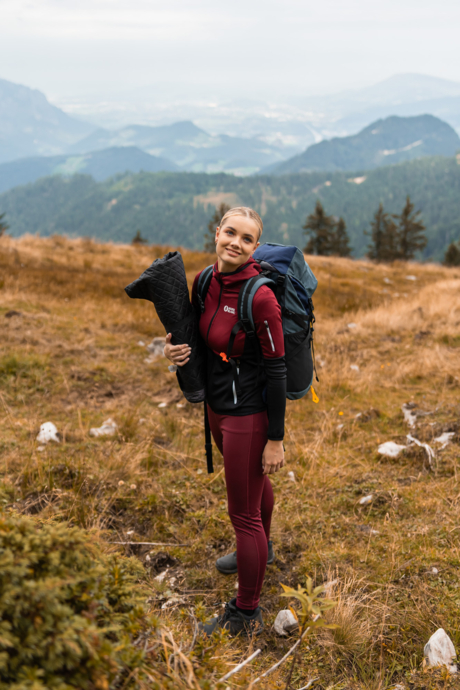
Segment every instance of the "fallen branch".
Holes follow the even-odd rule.
[[[319,678],[313,678],[315,679],[311,679],[306,685],[299,689],[300,690],[306,690]]]
[[[225,681],[233,675],[240,670],[254,659],[261,653],[262,649],[258,649],[244,661],[238,665],[221,678],[217,683],[220,683]]]
[[[123,541],[115,541],[111,542],[107,542],[110,544],[123,545],[128,545],[159,546],[180,547],[189,546],[189,544],[171,543],[149,542],[124,541]]]
[[[433,450],[427,443],[423,443],[418,440],[414,437],[408,433],[407,440],[414,443],[420,447],[424,448],[427,455],[430,468],[433,466],[433,461],[437,460]]]
[[[274,671],[295,651],[309,631],[310,629],[310,625],[299,638],[297,641],[288,651],[283,657],[283,658],[271,667],[263,674],[259,677],[252,681],[250,687],[251,687]],[[319,618],[319,614],[314,619],[315,622]]]
[[[198,623],[196,618],[192,611],[189,611],[189,616],[193,624],[193,630],[194,628],[193,637],[190,646],[186,654],[190,654],[192,650],[193,650],[196,643],[197,637],[199,630]]]

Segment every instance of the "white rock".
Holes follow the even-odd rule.
[[[344,424],[342,423],[343,424],[338,424],[336,428],[337,431],[340,431],[343,427],[344,429]]]
[[[95,437],[106,436],[110,436],[115,435],[118,428],[118,426],[115,421],[110,418],[105,420],[102,425],[98,428],[91,428],[89,434],[89,435]]]
[[[296,481],[294,472],[293,471],[289,471],[287,474],[288,478],[293,482],[295,482]]]
[[[145,347],[145,345],[144,341],[141,340],[137,342],[138,346],[143,347]]]
[[[373,495],[371,494],[366,496],[365,496],[360,499],[359,502],[360,505],[367,505],[371,503],[373,499]]]
[[[415,426],[417,417],[416,418],[416,414],[413,410],[408,404],[404,404],[401,409],[402,409],[404,417],[404,419],[409,426],[409,427],[413,428]]]
[[[200,467],[198,470],[197,468],[197,473],[198,475],[203,474],[203,471]]]
[[[162,402],[157,406],[160,408],[165,408],[167,407],[167,403],[166,402]]]
[[[360,370],[359,366],[354,364],[352,364],[351,366],[350,364],[350,369],[356,372],[359,372]]]
[[[152,357],[164,357],[164,348],[166,341],[164,337],[155,337],[150,344],[146,346],[148,351]]]
[[[130,536],[134,534],[135,532],[134,530],[130,530],[125,533],[129,536]]]
[[[388,457],[394,458],[398,456],[402,450],[403,450],[407,447],[394,442],[390,441],[379,445],[378,449],[378,453]]]
[[[434,439],[435,442],[442,444],[441,446],[441,450],[445,448],[450,442],[453,437],[455,436],[455,432],[445,432],[439,436]]]
[[[406,278],[406,280],[416,281],[417,279],[417,277],[413,275],[408,275],[404,278]]]
[[[425,646],[424,651],[428,666],[434,667],[439,666],[446,666],[452,674],[457,672],[457,665],[452,661],[456,654],[454,646],[450,638],[442,628],[440,628],[432,635]]]
[[[277,633],[282,636],[286,636],[296,630],[299,626],[298,622],[292,613],[289,609],[285,610],[282,610],[278,613],[274,623],[274,628]]]
[[[177,403],[176,406],[177,409],[182,409],[186,407],[186,404],[184,403]]]
[[[37,452],[43,452],[45,450],[45,446],[41,445],[37,447]]]
[[[384,277],[383,280],[386,284],[392,284],[392,282],[388,277]]]
[[[440,572],[439,571],[437,568],[433,566],[430,571],[432,573],[430,574],[436,575]]]
[[[169,598],[166,602],[162,604],[161,609],[163,610],[176,605],[183,604],[186,602],[183,598],[176,594],[175,594]]]
[[[168,572],[168,569],[167,569],[161,573],[154,578],[155,581],[159,583],[162,583],[164,580]]]
[[[60,442],[58,435],[58,431],[55,425],[51,422],[46,422],[41,425],[39,432],[36,439],[39,443],[44,444],[48,443],[49,441]]]
[[[353,323],[348,323],[347,326],[349,329],[353,329],[357,327],[357,324],[352,322]]]

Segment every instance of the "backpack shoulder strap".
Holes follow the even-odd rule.
[[[235,338],[238,332],[243,329],[247,336],[251,339],[255,337],[255,327],[252,316],[252,304],[253,298],[258,289],[263,285],[269,285],[274,288],[276,283],[267,277],[262,275],[258,275],[246,281],[241,288],[239,293],[237,310],[238,320],[232,329],[229,340],[226,353],[227,361],[231,361],[230,356],[232,351]]]
[[[240,291],[238,301],[238,315],[244,329],[249,337],[255,336],[255,327],[252,312],[252,306],[254,297],[259,288],[266,285],[276,291],[276,283],[271,279],[266,276],[260,274],[248,280],[243,286]]]
[[[197,288],[197,292],[198,300],[200,305],[201,313],[205,312],[204,311],[204,304],[209,287],[212,278],[213,270],[213,265],[211,265],[202,270],[198,280]]]

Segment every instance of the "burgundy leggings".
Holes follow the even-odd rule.
[[[271,518],[273,509],[273,491],[269,477],[263,474],[261,459],[267,440],[268,420],[266,411],[246,416],[228,416],[215,414],[208,406],[209,421],[213,437],[224,459],[229,515],[236,534],[238,577],[239,584],[236,605],[243,609],[255,609],[258,605],[266,567]]]

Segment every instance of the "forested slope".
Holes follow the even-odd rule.
[[[142,173],[114,178],[98,184],[89,176],[75,176],[69,179],[49,177],[27,186],[16,188],[0,196],[0,212],[5,212],[12,236],[18,236],[27,232],[48,235],[58,233],[73,236],[91,236],[104,240],[129,241],[138,230],[153,244],[178,244],[192,248],[201,248],[204,231],[216,205],[223,201],[233,205],[242,204],[252,206],[261,213],[265,224],[264,240],[305,245],[302,229],[306,216],[312,212],[316,199],[321,198],[327,213],[344,216],[356,257],[364,255],[368,239],[364,235],[380,202],[389,213],[400,213],[408,193],[421,213],[427,229],[428,244],[423,256],[440,260],[448,243],[460,237],[460,166],[455,158],[433,157],[369,171],[329,173],[322,172],[243,178],[223,174],[165,173]]]

